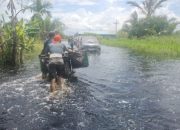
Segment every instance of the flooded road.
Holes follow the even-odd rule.
[[[70,83],[69,84],[71,92],[49,100],[49,84],[42,81],[39,77],[40,72],[38,59],[35,59],[20,70],[15,74],[10,73],[8,74],[0,73],[0,130],[180,130],[180,65],[180,60],[163,60],[163,61],[134,54],[130,51],[125,49],[101,46],[101,55],[90,55],[89,58],[90,67],[76,70],[78,81]]]

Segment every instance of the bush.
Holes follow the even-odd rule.
[[[140,38],[140,37],[156,35],[169,35],[173,33],[176,28],[176,27],[178,24],[178,22],[174,19],[169,19],[165,16],[154,16],[152,17],[144,18],[137,20],[139,21],[133,21],[136,23],[132,23],[132,20],[129,26],[126,23],[126,28],[128,28],[129,29],[125,30],[128,34],[129,37],[136,37]]]

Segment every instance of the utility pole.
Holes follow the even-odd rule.
[[[115,33],[117,37],[118,28],[118,25],[119,23],[117,19],[116,20],[114,24],[115,24]]]
[[[21,10],[23,7],[23,0],[21,0]]]

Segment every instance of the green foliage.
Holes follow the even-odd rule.
[[[32,0],[33,3],[30,7],[31,10],[34,14],[32,18],[37,17],[42,17],[43,15],[47,16],[51,16],[51,14],[49,10],[51,7],[52,6],[50,2],[46,0]]]
[[[21,5],[21,9],[17,10],[15,6],[16,4],[13,2],[19,2],[14,0],[9,0],[8,4],[7,5],[7,9],[5,12],[9,19],[4,19],[3,14],[0,18],[0,63],[2,63],[6,65],[10,65],[15,66],[20,64],[24,62],[23,61],[24,54],[29,54],[27,55],[31,54],[26,52],[30,52],[34,51],[39,52],[40,48],[39,44],[35,44],[38,42],[38,43],[45,39],[46,35],[49,31],[55,30],[59,32],[63,32],[64,26],[64,24],[59,20],[58,19],[52,20],[51,17],[49,9],[51,8],[51,3],[47,0],[32,0],[33,4],[29,7],[23,7],[23,2],[28,2],[24,0],[23,0],[19,3],[17,3]],[[25,23],[23,19],[20,20],[17,18],[18,14],[22,13],[29,8],[32,11],[33,15],[30,21],[28,21]],[[34,49],[34,47],[35,46],[38,48]],[[29,56],[25,55],[27,59],[27,57]]]
[[[45,0],[32,0],[33,3],[30,8],[31,10],[34,14],[31,19],[30,23],[28,23],[32,26],[30,27],[29,27],[27,31],[28,31],[30,35],[35,36],[33,35],[37,35],[37,31],[39,31],[39,37],[40,35],[41,39],[43,39],[45,38],[49,31],[56,31],[62,34],[63,34],[64,29],[65,25],[58,19],[53,19],[52,21],[51,16],[51,14],[49,10],[51,7],[51,3],[49,1]],[[38,28],[38,30],[34,30],[36,29]]]
[[[106,45],[118,47],[122,47],[129,48],[135,51],[136,52],[143,54],[152,56],[153,55],[157,57],[166,58],[175,58],[180,57],[180,35],[174,35],[170,36],[163,36],[157,37],[153,36],[149,37],[146,37],[142,39],[134,39],[136,38],[130,39],[125,38],[117,39],[101,39],[101,43]]]
[[[44,22],[47,22],[47,19],[44,20],[45,15],[46,16],[50,17],[51,15],[50,11],[48,10],[50,9],[52,5],[51,4],[48,0],[32,0],[33,3],[32,4],[30,7],[30,9],[33,13],[33,15],[30,22],[32,23],[36,23],[36,26],[39,26],[37,27],[39,30],[39,36],[43,39],[45,38],[46,34],[46,29],[49,29],[45,27],[47,26],[45,25],[48,24]]]
[[[46,33],[50,32],[51,31],[55,31],[61,34],[63,34],[64,28],[65,30],[65,25],[58,19],[53,19],[53,21],[50,17],[46,17],[44,21],[44,25]]]
[[[40,35],[40,23],[38,19],[35,19],[30,21],[25,25],[26,29],[26,33],[27,33],[29,37],[39,38],[40,37],[39,33]]]
[[[36,57],[41,53],[43,46],[42,42],[44,42],[39,39],[37,39],[33,42],[33,46],[32,50],[26,51],[24,54],[24,59],[26,62],[29,61],[35,57]]]
[[[130,22],[126,22],[123,27],[122,30],[122,31],[127,32],[130,38],[133,37],[140,37],[156,35],[169,35],[173,33],[176,28],[176,27],[178,24],[178,22],[174,19],[170,19],[170,20],[165,16],[151,16],[153,17],[146,18],[142,18],[137,21],[138,20],[131,20]]]
[[[175,32],[175,34],[180,36],[180,30],[179,30]]]
[[[177,22],[175,18],[169,19],[168,20],[167,16],[154,16],[156,10],[162,7],[162,4],[168,0],[145,0],[140,4],[139,4],[136,2],[132,1],[128,1],[127,3],[132,6],[137,7],[145,16],[145,18],[143,18],[139,19],[137,14],[136,11],[133,13],[131,15],[130,19],[125,22],[120,32],[122,33],[119,34],[123,34],[122,32],[127,33],[129,38],[136,37],[138,38],[148,36],[152,36],[167,35],[171,35],[174,31],[179,23],[180,22]]]
[[[22,19],[21,21],[17,22],[16,25],[15,29],[16,31],[16,41],[17,39],[16,52],[17,58],[16,60],[17,64],[22,63],[23,61],[23,51],[28,51],[32,50],[34,41],[34,38],[29,37],[26,33],[25,29],[25,25]],[[12,50],[14,42],[12,37],[13,29],[10,23],[5,23],[3,27],[3,34],[1,38],[2,40],[3,50],[2,54],[3,56],[1,60],[3,60],[5,64],[10,64],[12,57],[11,57],[13,54]]]
[[[27,33],[26,32],[26,27],[23,21],[24,20],[22,20],[18,22],[16,26],[17,33],[18,39],[18,43],[20,48],[23,49],[28,50],[32,50],[34,41],[34,38],[33,37],[29,37]]]
[[[140,4],[139,4],[136,2],[132,1],[128,1],[127,3],[132,6],[137,7],[146,17],[150,17],[154,14],[157,9],[161,8],[163,3],[167,1],[168,0],[145,0]]]

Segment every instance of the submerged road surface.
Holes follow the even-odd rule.
[[[180,130],[180,60],[167,60],[159,61],[155,59],[133,54],[133,53],[125,49],[102,46],[102,51],[100,56],[93,55],[89,55],[90,67],[76,70],[78,81],[69,84],[71,90],[66,94],[58,96],[53,99],[49,99],[49,84],[42,81],[38,76],[40,73],[38,59],[36,59],[14,74],[10,71],[8,74],[0,73],[0,130]]]

